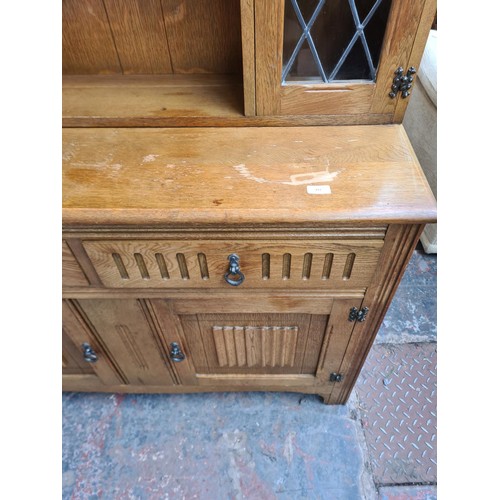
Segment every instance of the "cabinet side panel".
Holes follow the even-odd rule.
[[[413,46],[408,64],[408,68],[412,66],[416,68],[418,74],[418,69],[421,61],[428,37],[432,24],[435,18],[437,9],[436,0],[427,0],[425,3],[420,22]],[[410,94],[410,98],[404,99],[399,98],[397,102],[396,109],[393,122],[397,123],[402,123],[407,107],[411,98]]]
[[[394,73],[398,67],[403,67],[405,71],[409,68],[408,64],[416,35],[418,33],[419,25],[426,0],[414,0],[410,2],[406,0],[393,0],[391,11],[383,45],[380,64],[377,75],[377,81],[370,113],[394,113],[399,98],[392,99],[388,96],[394,77]]]
[[[386,240],[379,262],[379,266],[370,286],[367,291],[361,307],[368,307],[369,311],[364,322],[356,322],[340,371],[346,374],[344,381],[335,384],[328,402],[333,403],[345,403],[348,398],[370,349],[396,290],[402,277],[425,225],[390,225],[387,233]]]

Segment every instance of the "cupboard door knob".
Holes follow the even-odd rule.
[[[84,360],[90,363],[95,363],[98,359],[98,358],[95,352],[92,348],[88,343],[84,343],[82,344],[83,356]]]
[[[229,263],[229,267],[228,271],[224,276],[225,281],[232,286],[238,286],[244,281],[245,277],[241,271],[239,267],[239,256],[236,254],[232,254],[228,256]],[[237,277],[237,280],[230,277]]]
[[[170,344],[170,359],[175,362],[180,362],[184,360],[185,359],[185,355],[182,351],[180,347],[177,343],[174,342]]]

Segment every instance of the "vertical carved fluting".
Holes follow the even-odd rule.
[[[119,272],[121,279],[125,280],[129,280],[129,276],[122,259],[119,253],[114,253],[113,252],[112,257]]]
[[[304,255],[303,261],[302,278],[303,280],[307,280],[310,278],[311,272],[311,268],[312,264],[313,254],[309,252]]]
[[[160,274],[163,280],[167,280],[171,278],[170,277],[165,260],[163,254],[159,253],[155,253],[155,257],[158,267]]]
[[[266,253],[262,254],[262,279],[267,281],[270,277],[270,255],[269,253]]]
[[[322,278],[323,280],[330,279],[330,277],[333,261],[333,253],[327,253],[325,256],[323,269],[322,274]]]
[[[350,279],[351,276],[354,263],[356,257],[355,253],[349,253],[346,259],[346,260],[343,273],[343,279],[346,280]]]
[[[140,272],[142,279],[149,280],[150,278],[149,272],[143,257],[142,254],[138,253],[134,253],[134,257],[138,268]]]
[[[286,280],[290,279],[291,263],[291,254],[286,252],[283,256],[282,271],[282,280]]]
[[[189,280],[190,278],[187,265],[186,260],[184,253],[178,253],[177,252],[176,257],[178,263],[180,275],[183,280]]]
[[[207,261],[205,253],[198,253],[198,259],[200,270],[200,274],[202,279],[204,280],[208,280],[209,278],[209,274]]]
[[[298,327],[266,326],[259,327],[249,326],[213,326],[212,330],[219,367],[293,367],[294,363],[298,338]]]

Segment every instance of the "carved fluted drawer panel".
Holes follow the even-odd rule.
[[[83,245],[104,286],[114,288],[230,288],[237,286],[242,289],[248,288],[353,289],[368,287],[377,264],[383,241],[362,239],[337,241],[327,240],[284,240],[190,241],[168,240],[106,240],[84,241]],[[237,272],[229,272],[230,255],[236,255]]]

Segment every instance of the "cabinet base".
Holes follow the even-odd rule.
[[[132,385],[116,385],[110,386],[101,384],[95,376],[68,375],[63,377],[63,382],[62,386],[63,392],[100,392],[128,394],[177,394],[198,393],[221,392],[263,392],[262,386],[231,387],[211,386],[207,385],[201,386],[154,386]],[[301,387],[265,386],[265,392],[288,392],[310,394],[315,394],[321,397],[326,405],[346,404],[348,396],[343,400],[335,399],[332,395],[332,385],[328,386],[318,386],[314,387],[308,386]]]

